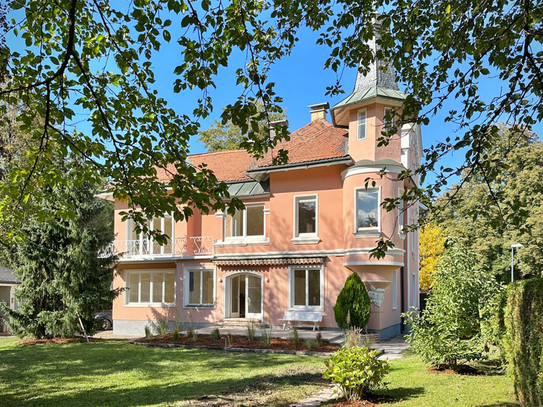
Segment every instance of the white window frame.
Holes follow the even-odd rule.
[[[392,282],[391,286],[392,292],[392,309],[395,310],[398,308],[397,301],[398,303],[398,286],[397,282],[398,276],[398,270],[394,270],[392,278]]]
[[[184,308],[216,308],[216,292],[217,288],[216,273],[216,268],[197,267],[195,268],[188,268],[184,270],[183,279],[183,300]],[[190,297],[189,293],[190,285],[190,278],[189,276],[190,272],[200,272],[200,282],[203,282],[202,275],[203,272],[212,272],[213,284],[213,302],[210,304],[202,304],[202,298],[203,286],[201,283],[199,297],[201,301],[198,303],[190,303],[189,301]]]
[[[165,245],[161,245],[159,253],[153,253],[154,244],[154,240],[151,236],[147,235],[142,232],[136,234],[140,249],[140,255],[147,254],[142,252],[143,248],[143,243],[144,239],[147,239],[148,248],[149,254],[156,255],[170,255],[174,253],[175,249],[175,219],[172,212],[170,216],[172,220],[172,231],[165,231],[164,228],[165,217],[155,217],[151,220],[146,221],[151,231],[155,219],[161,219],[161,231],[168,235],[171,248],[171,253],[165,252],[164,253]],[[126,238],[125,240],[129,241],[133,240],[132,238],[134,227],[135,222],[130,218],[126,223]]]
[[[319,214],[318,199],[318,194],[314,194],[310,195],[294,195],[294,204],[293,229],[294,235],[291,241],[295,244],[315,244],[320,242],[318,235]],[[299,203],[305,201],[315,201],[315,233],[299,233]]]
[[[125,289],[124,294],[125,294],[124,305],[127,307],[155,306],[168,307],[176,306],[176,288],[177,286],[176,269],[140,269],[134,270],[126,271],[124,286]],[[160,302],[154,301],[153,294],[153,275],[163,273],[162,299],[165,297],[165,274],[173,274],[174,278],[174,301],[170,303]],[[141,275],[148,273],[151,275],[150,280],[149,292],[150,300],[149,302],[141,302]],[[131,276],[136,274],[139,275],[138,282],[138,302],[130,302],[130,295],[132,287],[130,287],[130,280]]]
[[[386,107],[384,108],[383,123],[383,127],[386,131],[387,130],[391,129],[394,125],[394,121],[395,109],[392,107]],[[386,116],[388,111],[392,112],[392,118],[390,122],[386,120]]]
[[[398,207],[398,233],[401,238],[405,238],[405,233],[401,232],[405,227],[405,216],[406,218],[405,202],[402,198],[404,194],[404,189],[398,189],[398,196],[400,200]]]
[[[261,240],[266,237],[266,209],[264,204],[254,204],[250,205],[245,205],[245,208],[243,210],[243,232],[242,236],[228,236],[228,220],[229,214],[225,214],[224,219],[224,231],[225,241],[236,240],[247,240],[254,239]],[[262,207],[263,223],[263,235],[257,235],[247,236],[247,209],[252,207]],[[232,225],[229,226],[232,227]]]
[[[357,140],[357,141],[361,140],[365,140],[367,135],[367,109],[359,109],[357,112],[356,128]],[[361,121],[362,115],[364,119],[364,132],[362,135],[360,129]]]
[[[355,227],[354,233],[357,234],[381,233],[382,223],[381,205],[382,201],[381,192],[381,186],[372,188],[358,187],[354,189],[354,229]],[[369,192],[378,192],[378,206],[377,211],[378,215],[378,227],[370,227],[358,228],[358,191]]]
[[[324,266],[320,265],[309,265],[305,266],[290,266],[288,274],[289,282],[288,286],[289,292],[289,309],[292,310],[317,311],[324,311]],[[294,304],[295,299],[294,298],[295,292],[294,285],[295,281],[294,276],[296,270],[306,270],[306,305],[308,302],[308,298],[309,292],[308,285],[309,281],[307,271],[308,270],[320,270],[320,306],[313,306],[305,305],[303,306]]]

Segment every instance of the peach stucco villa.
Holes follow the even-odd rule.
[[[358,273],[372,297],[371,314],[368,329],[386,338],[401,333],[401,312],[418,306],[418,232],[401,233],[403,226],[418,222],[418,205],[411,203],[388,213],[380,205],[385,198],[396,198],[418,181],[416,176],[400,182],[396,176],[403,170],[419,166],[422,153],[420,129],[417,125],[404,125],[385,147],[377,147],[377,140],[386,124],[384,118],[388,109],[399,110],[406,96],[398,89],[392,69],[379,69],[377,61],[365,76],[359,73],[353,93],[330,109],[331,123],[327,121],[328,104],[311,105],[311,122],[290,134],[290,140],[277,147],[289,149],[289,163],[275,167],[270,157],[255,161],[245,150],[215,152],[188,156],[193,165],[205,163],[220,180],[228,183],[230,195],[243,199],[246,208],[232,216],[222,213],[196,214],[185,221],[176,223],[169,217],[151,220],[153,229],[160,229],[172,238],[168,245],[160,246],[144,235],[136,234],[130,221],[123,223],[119,212],[127,209],[126,202],[115,202],[116,249],[123,253],[113,285],[127,288],[113,303],[114,334],[142,334],[145,327],[166,316],[170,322],[192,320],[198,324],[224,324],[253,318],[280,327],[286,311],[300,311],[291,315],[303,320],[304,312],[319,315],[319,329],[337,329],[333,310],[337,297],[350,273]],[[393,241],[394,245],[381,260],[369,256],[380,237]],[[376,182],[374,186],[365,187],[368,177]],[[383,169],[386,173],[385,178],[379,175]]]

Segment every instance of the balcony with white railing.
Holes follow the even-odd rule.
[[[161,245],[151,239],[146,237],[136,240],[115,240],[112,246],[107,252],[118,255],[121,260],[142,260],[172,258],[192,258],[202,256],[212,256],[214,252],[214,240],[212,236],[201,236],[197,237],[186,237],[176,238],[168,240],[166,244]]]

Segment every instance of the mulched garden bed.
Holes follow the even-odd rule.
[[[311,349],[305,345],[303,340],[297,344],[289,340],[280,338],[272,338],[269,346],[264,346],[260,338],[256,337],[251,341],[245,336],[232,336],[232,344],[227,344],[227,348],[258,349],[265,349],[285,351],[304,351],[309,352],[332,353],[338,350],[338,347],[323,341],[321,346]],[[149,338],[142,338],[134,340],[135,343],[152,344],[167,344],[191,346],[198,346],[210,348],[217,348],[224,349],[225,343],[224,336],[219,339],[211,339],[210,335],[199,334],[195,340],[191,337],[184,335],[180,335],[178,342],[173,340],[173,336],[171,333],[160,336],[156,336]]]
[[[86,343],[85,338],[79,337],[74,338],[62,338],[40,339],[34,339],[30,338],[24,339],[19,342],[21,345],[28,346],[40,345],[53,344],[61,344],[82,343]],[[91,342],[97,342],[102,340],[99,338],[94,338],[90,337],[89,340]]]
[[[341,399],[337,402],[333,402],[330,404],[326,403],[326,407],[376,407],[382,403],[390,403],[396,401],[393,397],[382,395],[369,394],[365,397],[368,399],[353,401],[349,401],[345,399]]]

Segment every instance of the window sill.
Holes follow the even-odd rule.
[[[202,305],[194,304],[189,304],[182,307],[185,309],[198,309],[196,308],[205,309],[215,309],[217,305],[213,304],[200,304]]]
[[[354,236],[357,238],[380,238],[381,236],[381,232],[378,230],[367,230],[365,231],[359,231],[354,233]]]
[[[240,246],[261,245],[269,245],[270,239],[268,238],[243,238],[241,239],[229,239],[222,241],[217,241],[214,246],[217,247]]]
[[[313,237],[296,237],[291,239],[291,242],[296,245],[307,244],[318,244],[322,240],[317,236]]]
[[[124,304],[124,307],[133,308],[146,308],[150,307],[159,308],[169,308],[176,307],[176,303],[130,303],[128,304]]]

